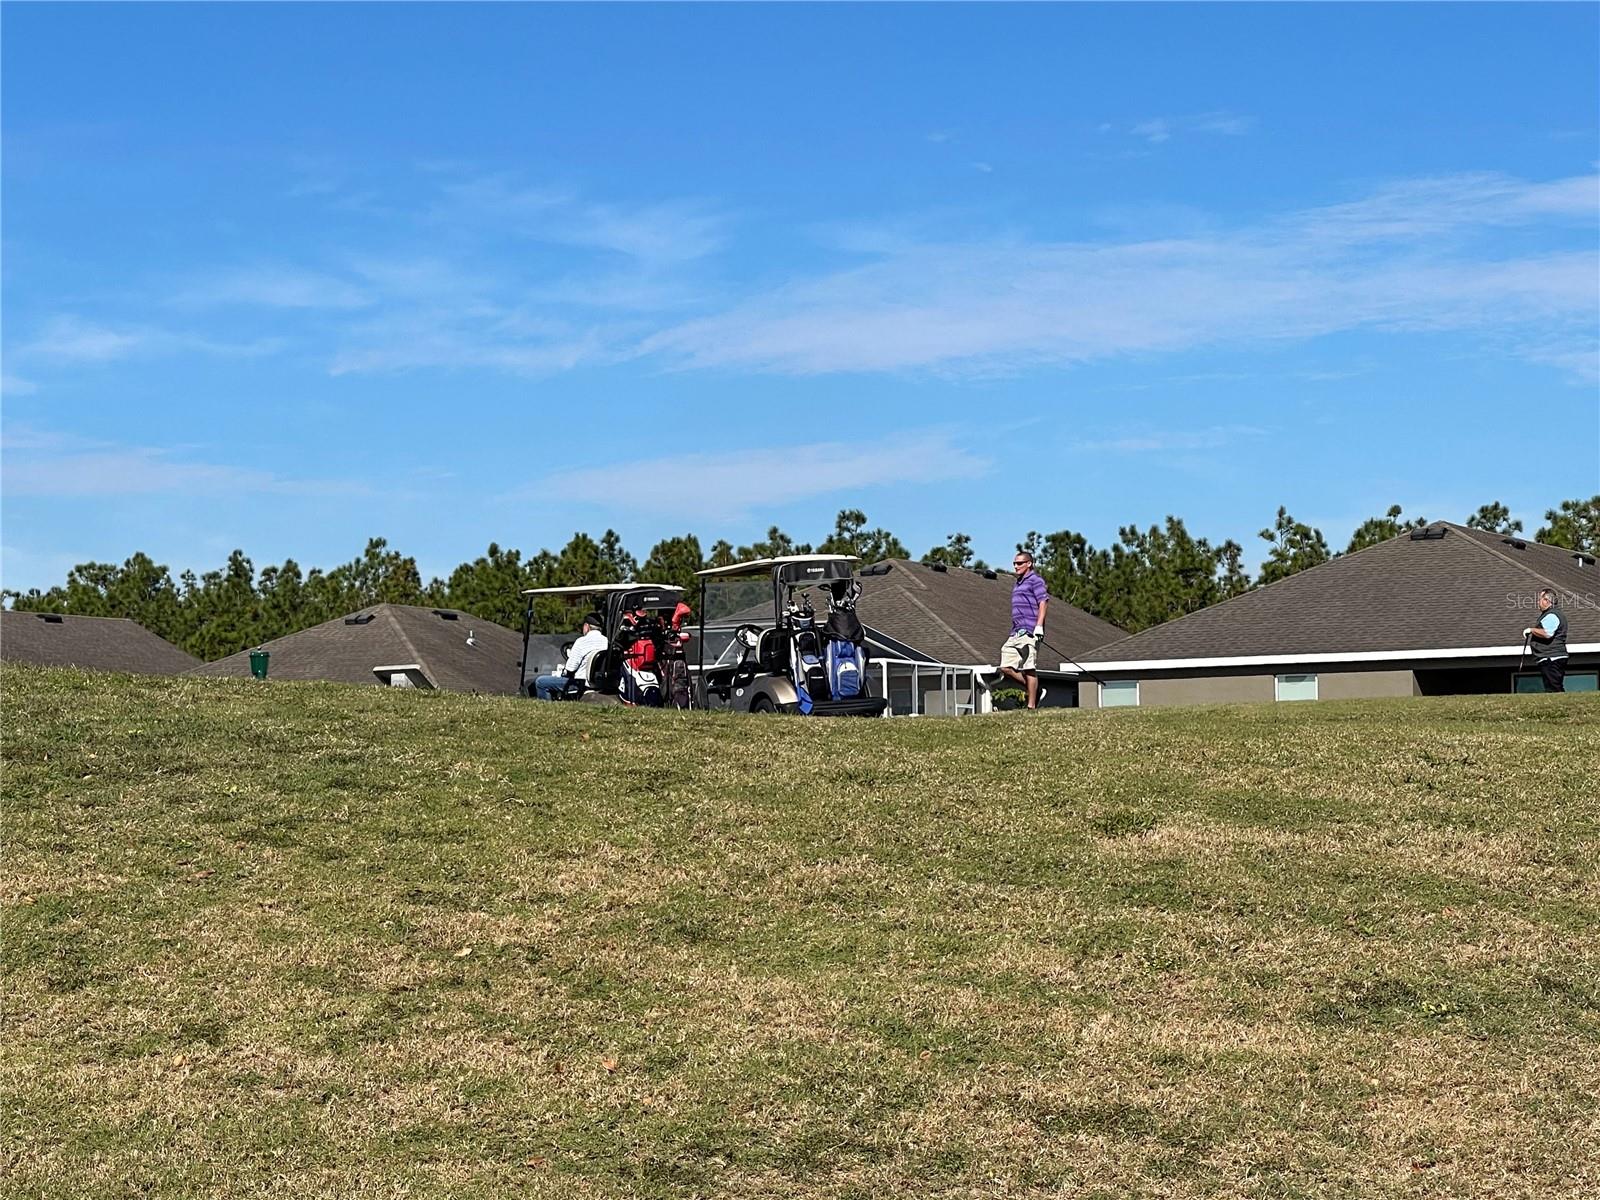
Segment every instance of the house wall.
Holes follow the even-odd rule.
[[[1319,700],[1406,697],[1420,695],[1414,672],[1410,670],[1373,670],[1363,671],[1318,672],[1319,678],[1318,686]]]
[[[1139,707],[1240,703],[1276,703],[1275,676],[1280,673],[1309,673],[1318,675],[1318,699],[1325,700],[1406,697],[1420,694],[1412,670],[1331,670],[1320,666],[1297,670],[1291,667],[1268,673],[1239,673],[1223,671],[1197,671],[1190,674],[1141,677],[1139,692]],[[1090,680],[1079,686],[1079,706],[1090,708],[1099,706],[1099,688]],[[1108,679],[1127,679],[1137,677],[1125,671],[1102,676]]]
[[[1171,677],[1140,680],[1139,698],[1141,707],[1231,703],[1270,702],[1274,699],[1273,675],[1216,675],[1208,677]],[[1094,688],[1097,698],[1099,689]]]

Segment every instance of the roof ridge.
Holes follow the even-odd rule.
[[[1558,544],[1539,541],[1535,535],[1524,535],[1519,532],[1506,533],[1484,529],[1443,519],[1429,523],[1446,525],[1471,534],[1483,534],[1487,536],[1514,540],[1567,554],[1578,554],[1593,555],[1588,551],[1582,551]]]
[[[6,609],[6,613],[22,615],[71,617],[76,620],[91,620],[126,621],[133,624],[157,637],[161,636],[131,617],[105,616],[89,614],[67,613],[58,612],[54,610],[35,609]]]
[[[400,637],[410,656],[415,662],[426,678],[437,687],[438,682],[424,664],[420,654],[401,623],[392,610],[396,606],[385,603],[378,606],[386,610],[384,614]]]
[[[970,654],[974,655],[974,662],[983,653],[977,649],[966,639],[953,629],[950,625],[919,598],[907,590],[902,589],[907,598],[921,610]]]
[[[1465,540],[1481,551],[1509,565],[1529,573],[1559,594],[1563,589],[1559,583],[1528,564],[1519,562],[1508,555],[1481,541],[1477,537],[1468,536]],[[1458,529],[1470,529],[1470,527],[1457,526]],[[1518,539],[1532,542],[1531,539]],[[1533,544],[1542,545],[1546,544],[1533,542]]]

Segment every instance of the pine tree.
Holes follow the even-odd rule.
[[[695,573],[705,567],[698,538],[691,534],[662,540],[655,545],[640,570],[640,578],[647,582],[669,584],[683,590],[686,597],[692,597],[699,587]]]
[[[1520,519],[1513,520],[1507,507],[1498,501],[1494,501],[1479,508],[1466,522],[1468,527],[1500,534],[1515,534],[1522,530],[1523,524]]]
[[[792,538],[775,525],[768,528],[766,540],[747,546],[743,546],[738,549],[735,561],[786,556],[811,553],[811,545],[802,543],[795,543]]]
[[[971,544],[971,538],[968,534],[957,532],[949,535],[945,545],[933,547],[923,555],[920,561],[926,564],[985,571],[989,569],[984,561],[975,557]]]
[[[520,550],[502,550],[497,543],[491,542],[483,556],[458,566],[451,574],[445,586],[445,602],[448,606],[514,629],[521,629],[526,602],[521,592],[536,585],[532,573],[523,562]]]
[[[849,555],[858,556],[864,565],[889,559],[910,557],[905,547],[892,533],[880,528],[868,529],[866,514],[860,509],[845,509],[838,513],[833,533],[816,548],[818,553]]]
[[[1368,518],[1354,533],[1344,553],[1352,553],[1391,539],[1405,532],[1426,526],[1428,522],[1426,518],[1420,517],[1407,520],[1402,517],[1402,507],[1397,504],[1391,506],[1383,517]]]
[[[1325,539],[1321,531],[1294,520],[1285,507],[1280,505],[1274,526],[1260,531],[1259,536],[1273,547],[1262,567],[1258,581],[1259,585],[1266,585],[1327,561],[1331,556]]]
[[[1600,553],[1600,493],[1588,500],[1574,499],[1562,501],[1559,508],[1547,510],[1544,518],[1549,524],[1540,528],[1535,535],[1536,541],[1591,554]]]

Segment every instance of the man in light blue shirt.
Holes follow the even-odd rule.
[[[1564,678],[1568,656],[1566,619],[1556,604],[1556,594],[1552,588],[1540,589],[1537,601],[1541,614],[1535,624],[1523,631],[1525,640],[1534,651],[1541,672],[1545,692],[1564,692]]]

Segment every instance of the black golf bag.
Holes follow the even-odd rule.
[[[864,629],[855,611],[855,606],[861,591],[860,583],[852,579],[835,581],[829,588],[829,616],[825,626],[823,659],[830,696],[834,699],[853,699],[867,695],[867,671],[868,657]]]
[[[665,702],[678,709],[688,709],[692,703],[691,678],[687,661],[687,650],[690,634],[682,629],[683,623],[692,614],[689,605],[679,602],[668,625],[664,659],[665,663],[663,674],[665,689]]]

